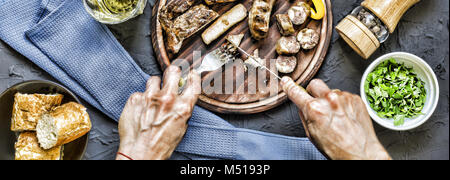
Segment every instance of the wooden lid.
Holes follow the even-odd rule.
[[[343,19],[336,27],[337,31],[340,35],[359,55],[365,59],[368,59],[376,50],[380,45],[380,43],[374,34],[361,22],[352,15],[349,15]]]
[[[388,28],[390,33],[393,33],[399,21],[405,12],[413,5],[419,2],[421,0],[365,0],[361,5],[366,8],[368,9],[378,17]]]

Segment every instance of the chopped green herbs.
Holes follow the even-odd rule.
[[[393,118],[395,127],[404,124],[405,118],[410,118],[422,114],[421,112],[425,103],[426,97],[426,92],[424,86],[425,83],[417,77],[412,68],[408,68],[402,63],[397,63],[395,59],[392,58],[385,61],[380,64],[370,73],[368,75],[364,85],[366,95],[372,109],[376,111],[378,115],[383,118]]]

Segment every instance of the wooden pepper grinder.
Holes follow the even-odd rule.
[[[365,59],[368,59],[388,37],[389,33],[393,33],[400,19],[409,8],[421,0],[365,0],[359,7],[355,8],[351,14],[346,17],[336,26],[336,30],[340,35],[359,55]]]

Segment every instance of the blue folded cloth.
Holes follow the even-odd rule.
[[[113,119],[117,121],[128,98],[133,92],[143,92],[149,75],[145,74],[115,38],[106,26],[97,22],[86,13],[81,0],[0,0],[0,38],[9,45],[46,71],[89,103]],[[192,159],[325,159],[310,142],[307,138],[288,137],[274,134],[245,129],[237,128],[210,112],[196,106],[189,122],[189,127],[185,136],[177,148],[172,160],[185,158]]]

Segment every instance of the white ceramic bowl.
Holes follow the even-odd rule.
[[[394,52],[382,56],[377,59],[373,62],[370,65],[366,70],[361,80],[360,92],[361,96],[372,119],[383,127],[394,130],[401,131],[409,130],[417,127],[421,125],[428,120],[433,113],[437,105],[439,96],[439,87],[436,76],[430,66],[421,58],[409,53],[401,52]],[[371,108],[367,99],[366,94],[364,88],[365,81],[369,73],[373,71],[380,63],[393,57],[398,63],[404,63],[408,67],[412,67],[415,72],[420,79],[425,82],[426,97],[426,101],[423,108],[422,112],[423,114],[413,118],[406,118],[404,124],[399,126],[395,126],[392,118],[383,118],[379,117],[375,111]]]

